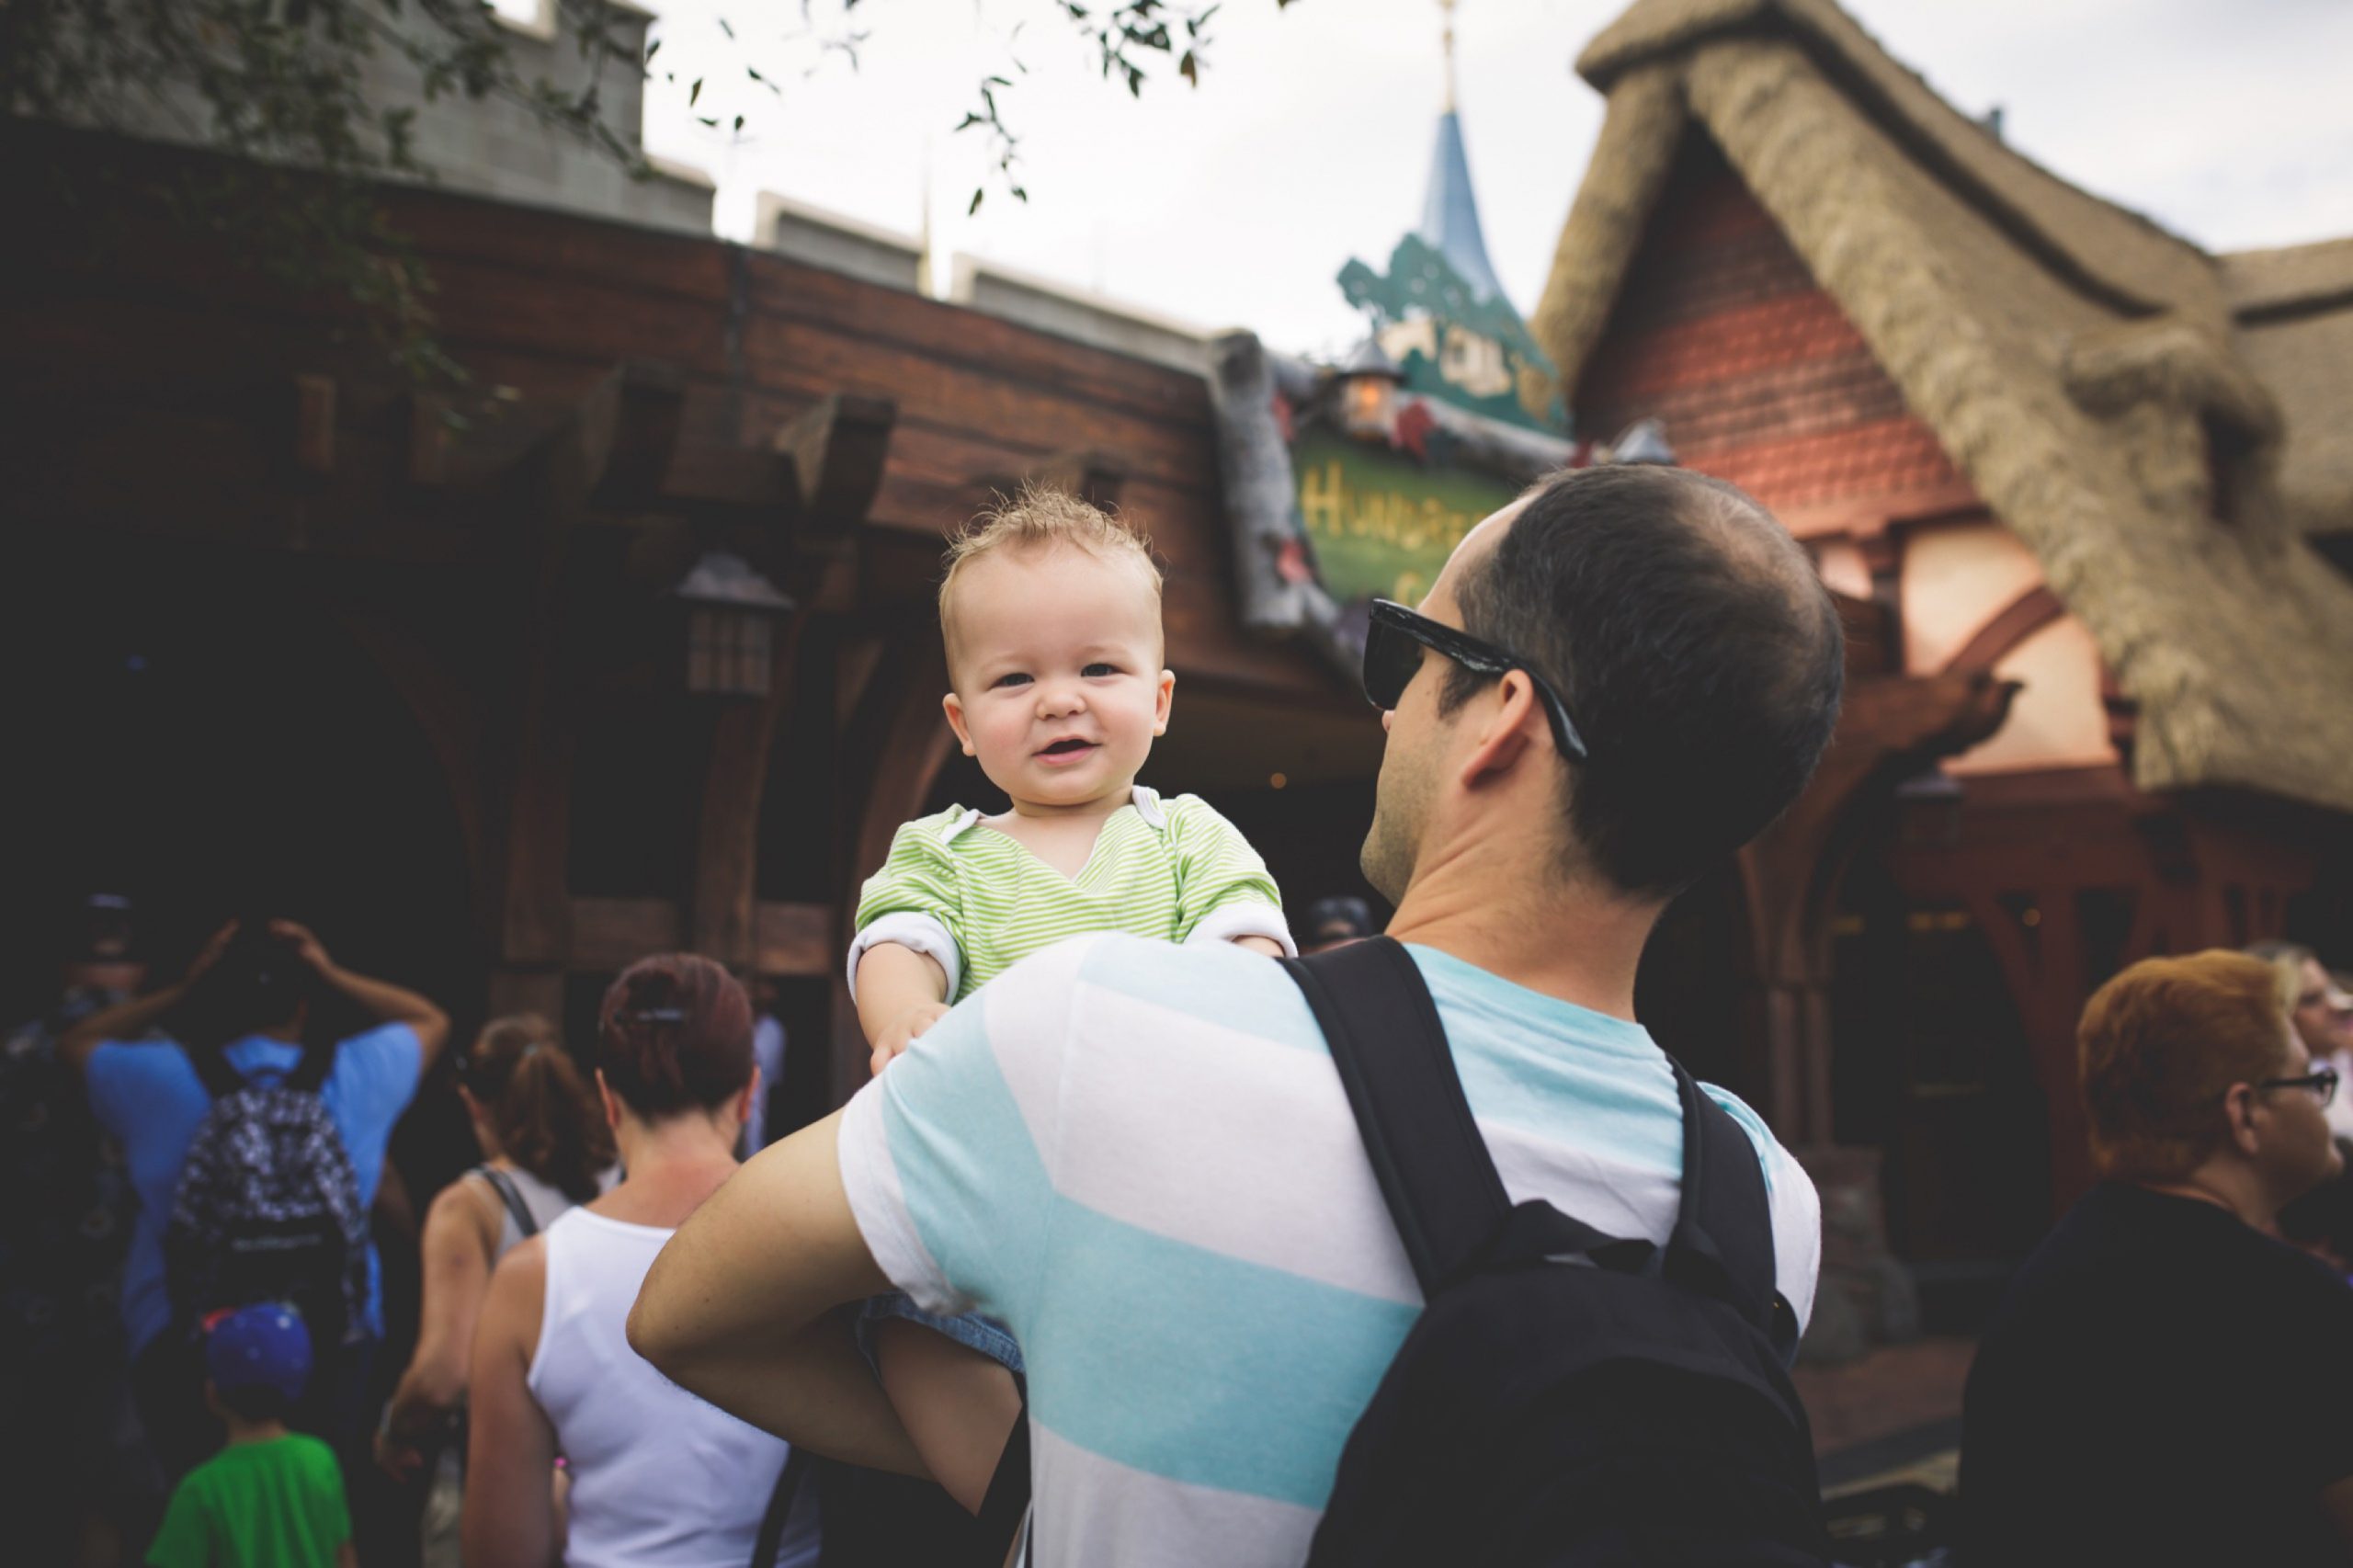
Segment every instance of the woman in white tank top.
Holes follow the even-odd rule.
[[[789,1454],[787,1445],[687,1393],[638,1357],[625,1341],[626,1320],[646,1271],[676,1226],[735,1170],[735,1141],[760,1086],[751,1052],[752,1016],[741,987],[717,965],[693,955],[665,955],[636,963],[608,991],[600,1008],[598,1089],[627,1176],[610,1193],[564,1213],[540,1236],[519,1244],[497,1266],[472,1351],[470,1473],[463,1530],[467,1568],[540,1568],[556,1558],[575,1568],[745,1568]],[[777,1559],[779,1568],[812,1568],[818,1554],[813,1509],[798,1506]],[[559,1458],[569,1474],[568,1522],[560,1522],[551,1486]]]
[[[495,1261],[515,1246],[609,1184],[615,1144],[597,1100],[547,1021],[529,1015],[494,1019],[459,1062],[461,1096],[486,1162],[441,1191],[428,1210],[422,1239],[422,1297],[417,1347],[385,1411],[375,1443],[379,1465],[405,1482],[430,1469],[431,1482],[420,1526],[422,1568],[453,1568],[458,1560],[458,1508],[462,1470],[457,1445],[473,1335]]]

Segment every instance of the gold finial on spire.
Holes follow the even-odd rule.
[[[1457,111],[1457,97],[1455,70],[1455,39],[1453,15],[1458,0],[1438,0],[1444,18],[1442,34],[1444,67],[1444,91],[1443,112],[1449,115]]]

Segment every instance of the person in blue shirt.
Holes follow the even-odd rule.
[[[218,1444],[218,1427],[202,1407],[200,1377],[179,1336],[166,1333],[173,1315],[165,1281],[164,1235],[188,1152],[212,1103],[188,1051],[217,1048],[229,1066],[249,1081],[288,1074],[301,1062],[314,1004],[340,996],[378,1021],[341,1042],[319,1096],[353,1165],[362,1208],[373,1201],[392,1127],[447,1040],[448,1019],[434,1003],[396,984],[352,973],[335,963],[314,934],[290,920],[223,926],[176,984],[85,1018],[58,1040],[59,1058],[82,1073],[95,1116],[122,1144],[140,1209],[123,1268],[122,1315],[131,1354],[133,1391],[156,1456],[168,1476],[178,1476]],[[363,1392],[371,1341],[381,1336],[381,1272],[371,1246],[364,1338],[331,1369],[338,1383],[336,1446],[362,1451],[367,1424]],[[160,1026],[171,1039],[146,1039]]]

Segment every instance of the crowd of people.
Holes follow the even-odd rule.
[[[448,1016],[416,992],[343,968],[312,930],[276,915],[232,920],[170,983],[147,989],[119,900],[91,903],[60,1008],[10,1041],[5,1084],[19,1188],[6,1212],[9,1398],[58,1417],[23,1440],[32,1562],[337,1564],[387,1561],[353,1520],[352,1494],[387,1477],[411,1504],[406,1568],[900,1562],[1161,1564],[1423,1562],[1827,1562],[1805,1422],[1785,1373],[1814,1302],[1821,1210],[1803,1167],[1737,1097],[1684,1075],[1634,1018],[1636,964],[1669,900],[1771,822],[1804,787],[1836,724],[1844,661],[1838,619],[1802,551],[1745,494],[1685,470],[1626,466],[1555,476],[1472,530],[1417,608],[1374,604],[1363,674],[1388,735],[1363,869],[1394,911],[1383,934],[1363,899],[1322,899],[1291,921],[1258,853],[1208,801],[1137,782],[1176,708],[1148,541],[1069,496],[1028,494],[959,537],[940,592],[948,725],[1007,803],[909,822],[859,899],[847,968],[872,1077],[840,1110],[769,1144],[764,1117],[783,1042],[742,981],[701,956],[649,954],[606,990],[585,1056],[539,1017],[494,1018],[457,1055],[457,1091],[482,1158],[425,1210],[415,1353],[385,1367],[384,1264],[369,1228],[392,1129],[450,1039]],[[2353,1215],[2336,1088],[2353,1066],[2353,995],[2302,948],[2146,960],[2104,984],[2082,1017],[2081,1076],[2101,1179],[2021,1268],[1986,1335],[1967,1392],[1966,1562],[2353,1562],[2353,1430],[2333,1416],[2353,1387]],[[951,1523],[916,1551],[873,1518],[929,1509]]]

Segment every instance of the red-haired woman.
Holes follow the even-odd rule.
[[[426,1464],[463,1407],[474,1331],[497,1259],[576,1204],[594,1199],[608,1183],[616,1154],[612,1133],[586,1080],[545,1019],[527,1015],[493,1019],[460,1062],[460,1092],[486,1161],[442,1191],[428,1210],[422,1239],[422,1301],[417,1346],[385,1413],[374,1447],[379,1463],[397,1477],[409,1479]],[[445,1558],[456,1553],[455,1490],[438,1484],[424,1524],[427,1540],[446,1540]]]
[[[2324,1112],[2339,1084],[2290,1028],[2266,962],[2240,954],[2212,951],[2133,964],[2091,997],[2078,1029],[2081,1084],[2100,1182],[2075,1206],[2018,1271],[1979,1348],[1965,1396],[1961,1489],[1971,1562],[2025,1568],[2078,1568],[2082,1565],[2353,1564],[2353,1293],[2344,1279],[2273,1235],[2279,1209],[2343,1168]]]
[[[721,966],[683,953],[641,960],[616,981],[600,1006],[597,1090],[627,1176],[612,1191],[567,1212],[499,1262],[472,1347],[469,1473],[464,1508],[464,1560],[470,1568],[541,1568],[558,1557],[577,1568],[747,1562],[788,1446],[672,1384],[627,1346],[624,1324],[645,1273],[669,1235],[737,1168],[733,1148],[760,1085],[752,1055],[753,1016],[743,989]],[[788,1532],[778,1562],[786,1568],[815,1562],[813,1518]],[[568,1528],[560,1530],[550,1483],[560,1456],[570,1475]]]

